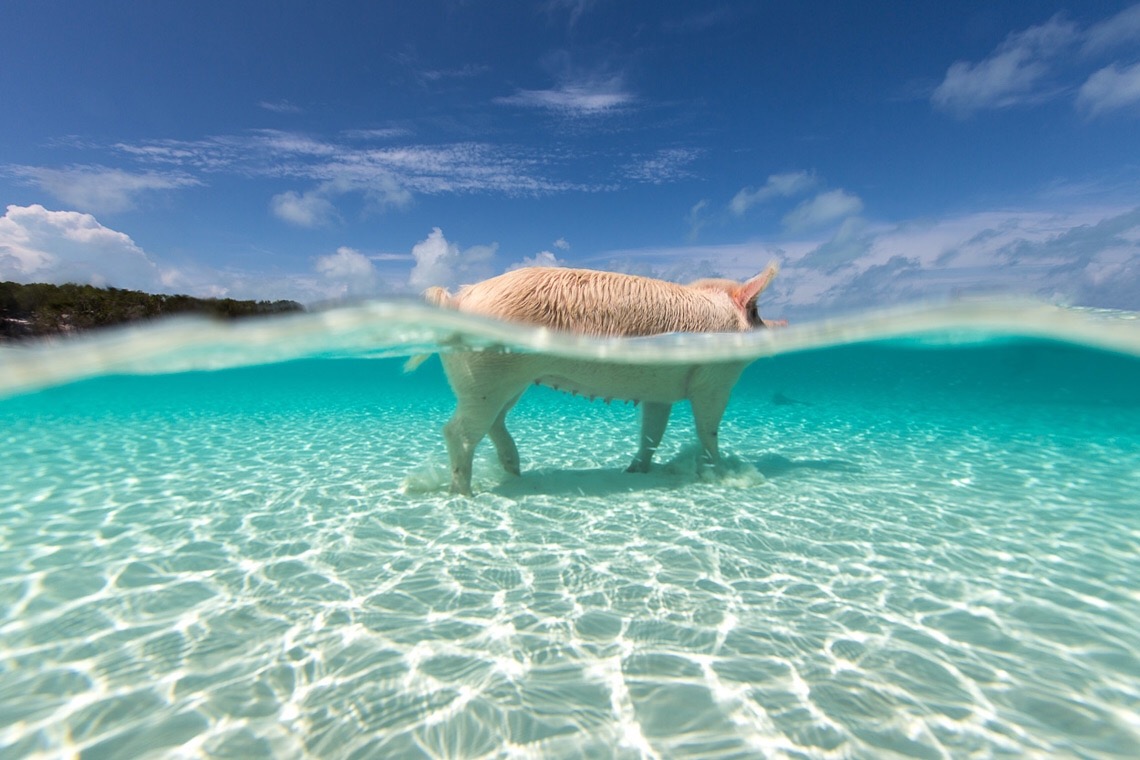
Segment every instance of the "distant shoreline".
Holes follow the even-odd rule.
[[[289,300],[263,301],[208,298],[204,299],[183,295],[154,294],[138,291],[88,285],[70,284],[59,285],[42,283],[24,284],[6,281],[0,283],[0,342],[13,342],[44,337],[69,335],[112,326],[140,322],[173,315],[194,314],[223,319],[231,319],[305,311],[300,303]]]

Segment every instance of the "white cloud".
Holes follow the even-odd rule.
[[[873,231],[866,252],[847,267],[820,278],[812,271],[798,271],[802,262],[790,262],[785,270],[815,283],[788,299],[804,304],[814,299],[819,307],[847,310],[900,303],[917,299],[944,298],[961,293],[1013,293],[1088,305],[1132,309],[1140,308],[1140,245],[1130,236],[1140,228],[1140,208],[1129,211],[1106,210],[1078,213],[994,212],[947,219],[932,223],[897,225]]]
[[[125,288],[153,290],[162,286],[165,274],[128,235],[103,226],[92,215],[76,211],[51,211],[40,205],[23,206],[9,205],[4,216],[0,218],[0,279],[21,282],[70,282]]]
[[[265,147],[272,153],[317,157],[331,157],[336,155],[338,149],[335,145],[300,133],[278,130],[271,130],[267,129],[258,131],[255,135],[255,140]]]
[[[684,246],[679,248],[610,251],[596,259],[612,268],[686,281],[709,271],[741,280],[755,274],[771,257],[781,260],[781,273],[764,297],[763,313],[800,320],[848,311],[891,306],[916,300],[943,299],[960,294],[1007,293],[1050,299],[1081,305],[1140,310],[1140,207],[1132,209],[1106,208],[1077,211],[1007,211],[976,213],[936,220],[872,225],[855,218],[846,219],[831,237],[812,237],[810,231],[791,240],[719,246]]]
[[[812,198],[801,203],[783,218],[783,224],[790,230],[800,230],[822,226],[858,213],[862,210],[863,204],[860,198],[841,189],[837,189],[819,194]]]
[[[437,227],[432,230],[429,237],[413,246],[412,253],[416,263],[410,275],[409,282],[413,287],[428,287],[434,285],[450,285],[453,278],[453,268],[458,264],[460,255],[458,246],[446,240],[441,229]]]
[[[342,135],[344,141],[320,140],[304,135],[267,129],[251,135],[213,137],[196,141],[152,141],[136,145],[118,144],[115,148],[141,162],[207,173],[222,172],[239,175],[315,182],[327,199],[339,193],[359,192],[368,194],[390,206],[403,206],[411,200],[412,194],[499,193],[510,196],[529,195],[593,188],[544,176],[542,171],[555,162],[547,152],[517,146],[467,142],[442,145],[408,145],[379,147],[362,143],[355,135]]]
[[[339,186],[342,192],[361,191],[371,208],[382,211],[392,208],[406,208],[412,201],[413,197],[411,192],[400,184],[399,180],[391,174],[377,173],[362,183],[341,182]]]
[[[366,141],[388,141],[407,136],[411,134],[410,130],[402,127],[391,127],[387,128],[361,129],[351,129],[340,132],[344,137],[355,140]]]
[[[25,283],[40,282],[61,284],[70,282],[162,293],[182,293],[202,297],[227,297],[269,300],[292,299],[306,303],[350,296],[364,296],[401,287],[396,283],[385,283],[368,258],[346,247],[317,260],[314,275],[307,273],[277,274],[212,268],[204,265],[170,266],[141,249],[128,234],[103,226],[93,215],[75,211],[51,211],[39,205],[23,206],[10,205],[0,220],[0,279]]]
[[[1093,116],[1109,111],[1140,104],[1140,62],[1122,70],[1114,63],[1092,74],[1079,90],[1077,98],[1078,106]]]
[[[568,117],[590,117],[614,112],[632,104],[636,98],[625,88],[621,76],[612,75],[604,77],[578,79],[573,81],[565,81],[555,88],[540,90],[519,89],[514,95],[496,98],[495,102],[502,105],[544,109]]]
[[[335,253],[319,257],[316,262],[315,267],[320,274],[331,279],[346,280],[357,278],[365,279],[372,278],[375,274],[375,269],[370,259],[358,251],[342,245]]]
[[[483,75],[491,70],[490,66],[467,63],[460,67],[451,69],[436,69],[419,71],[417,75],[422,82],[437,82],[445,80],[457,80],[468,79]]]
[[[1136,4],[1122,11],[1110,18],[1096,24],[1089,28],[1085,36],[1084,49],[1085,53],[1095,53],[1105,51],[1123,44],[1140,40],[1140,4]]]
[[[333,199],[355,192],[362,195],[368,207],[375,210],[384,211],[391,207],[402,208],[411,202],[411,193],[404,188],[388,173],[376,172],[368,176],[355,176],[351,171],[344,171],[337,177],[302,193],[287,191],[271,197],[270,207],[275,216],[293,225],[310,228],[327,226],[341,220]]]
[[[848,214],[831,233],[808,227],[780,236],[777,242],[756,241],[731,245],[609,251],[584,264],[684,281],[704,276],[730,276],[741,280],[757,273],[773,257],[782,261],[781,275],[765,297],[764,314],[801,319],[840,312],[980,292],[1016,293],[1087,305],[1140,310],[1140,207],[1072,209],[1061,211],[996,211],[930,220],[875,225]],[[12,205],[0,219],[0,278],[26,282],[82,282],[158,292],[181,292],[203,296],[270,299],[290,298],[303,302],[376,295],[439,284],[449,287],[490,277],[495,271],[495,245],[460,248],[436,228],[407,254],[366,254],[346,246],[315,259],[312,271],[280,274],[187,266],[172,267],[142,249],[125,233],[105,226],[88,213]],[[518,265],[561,265],[556,246],[523,259]],[[376,265],[382,260],[395,268],[386,276]]]
[[[31,166],[9,166],[6,172],[31,182],[69,206],[91,213],[115,213],[135,209],[140,196],[150,193],[172,190],[201,185],[201,181],[180,172],[131,172],[99,166],[77,166],[61,169]]]
[[[294,191],[289,191],[273,196],[270,203],[273,214],[284,221],[297,226],[311,228],[328,225],[338,218],[335,207],[321,191],[314,190],[300,194]]]
[[[686,215],[685,220],[689,226],[689,231],[687,236],[690,241],[696,240],[707,221],[705,214],[710,204],[709,199],[702,199],[692,206]]]
[[[413,246],[412,253],[415,263],[409,277],[409,286],[420,289],[435,285],[449,287],[480,280],[490,275],[492,262],[497,249],[497,244],[477,246],[462,250],[457,244],[448,241],[440,228],[435,227],[427,238]]]
[[[376,294],[379,282],[378,274],[371,260],[363,254],[351,248],[342,246],[334,253],[319,257],[315,264],[315,270],[337,291],[335,295],[339,297],[357,297]]]
[[[809,172],[794,172],[782,174],[770,175],[764,185],[757,190],[750,187],[741,189],[732,200],[729,205],[730,210],[737,215],[742,215],[753,206],[781,197],[792,197],[808,191],[818,183],[814,174]]]
[[[553,246],[558,249],[564,251],[570,250],[570,245],[565,238],[560,238],[553,242]]]
[[[1039,103],[1076,92],[1075,107],[1093,116],[1140,102],[1140,71],[1133,61],[1114,61],[1090,74],[1090,62],[1119,48],[1140,43],[1140,4],[1135,4],[1111,17],[1084,29],[1058,15],[1043,24],[1010,34],[989,56],[978,62],[958,61],[950,66],[942,82],[932,93],[931,102],[935,107],[963,117],[984,109],[998,109],[1012,106]]]
[[[843,221],[832,238],[811,251],[799,261],[799,266],[818,269],[825,271],[834,271],[860,259],[870,250],[874,237],[867,229],[867,222],[852,215]]]
[[[561,10],[567,10],[569,13],[569,25],[572,29],[581,17],[588,11],[597,0],[547,0],[543,7],[549,15]]]
[[[531,257],[526,257],[519,262],[508,267],[507,271],[528,267],[562,267],[566,265],[566,262],[560,259],[553,253],[549,251],[542,251]]]
[[[1039,99],[1047,95],[1041,88],[1042,81],[1049,73],[1052,61],[1079,38],[1079,32],[1075,25],[1056,16],[1046,23],[1010,34],[988,58],[975,63],[960,60],[950,66],[943,81],[934,91],[931,98],[936,107],[963,117],[984,108],[1000,108]]]
[[[695,7],[688,15],[674,19],[666,19],[662,25],[663,30],[670,33],[691,34],[697,34],[705,32],[716,27],[723,27],[739,19],[742,14],[747,14],[748,10],[737,7],[724,6],[708,8],[701,6]]]
[[[303,109],[287,100],[282,100],[278,101],[259,101],[258,106],[263,109],[271,112],[285,114],[298,114],[303,113]]]
[[[662,184],[694,176],[687,167],[700,155],[701,151],[693,149],[681,148],[671,148],[657,151],[653,156],[639,159],[628,167],[626,171],[626,176],[633,180],[655,184]]]

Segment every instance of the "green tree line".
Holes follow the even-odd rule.
[[[14,339],[66,333],[178,314],[196,314],[225,319],[303,311],[301,304],[289,300],[263,301],[224,299],[201,299],[183,295],[150,294],[138,291],[73,284],[21,284],[13,282],[0,282],[0,339]]]

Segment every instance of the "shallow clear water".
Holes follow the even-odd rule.
[[[625,475],[637,425],[636,410],[533,389],[509,417],[524,463],[520,479],[504,475],[486,443],[476,461],[474,498],[450,497],[441,427],[454,404],[437,360],[404,375],[398,355],[454,336],[455,325],[400,306],[376,323],[360,309],[234,329],[190,323],[0,355],[0,442],[0,755],[106,758],[179,755],[222,757],[786,757],[1133,756],[1140,743],[1140,347],[1140,324],[1131,315],[1038,317],[970,309],[876,322],[855,340],[842,326],[808,327],[738,345],[672,339],[649,346],[663,362],[703,352],[761,356],[739,383],[720,435],[728,460],[718,477],[697,479],[687,410],[678,408],[652,473]],[[549,336],[491,332],[476,324],[462,338],[533,348]],[[553,351],[612,353],[622,345],[555,342]],[[186,369],[152,376],[109,372]]]

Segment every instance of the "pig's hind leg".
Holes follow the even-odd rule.
[[[693,416],[700,449],[697,464],[698,474],[719,464],[720,458],[718,439],[719,427],[729,400],[730,385],[727,390],[717,389],[710,389],[692,396],[691,403]]]
[[[521,392],[508,402],[493,422],[488,434],[496,449],[501,465],[507,473],[517,476],[521,474],[520,460],[516,444],[505,425],[505,417],[521,397]]]
[[[642,406],[642,419],[639,449],[632,462],[626,471],[633,473],[648,473],[653,456],[660,444],[668,423],[672,405],[668,403],[654,402],[645,402]]]

